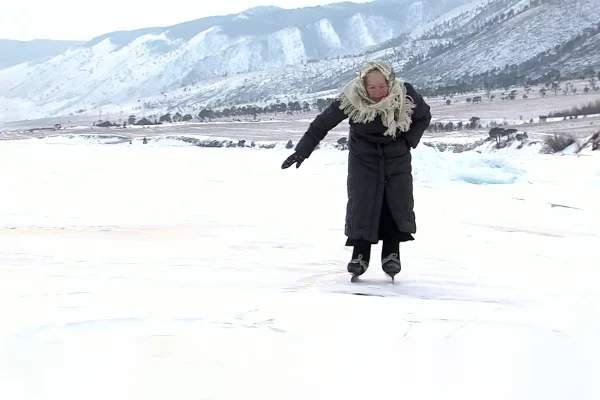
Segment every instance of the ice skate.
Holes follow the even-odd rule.
[[[348,271],[352,276],[351,280],[354,281],[361,275],[365,273],[369,266],[368,261],[365,261],[362,254],[359,254],[357,258],[354,258],[348,263],[347,268]]]
[[[395,277],[401,270],[401,266],[399,257],[399,253],[393,253],[382,259],[382,269],[387,275],[391,277],[393,282]]]

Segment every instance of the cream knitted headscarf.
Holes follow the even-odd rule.
[[[383,134],[389,136],[395,136],[398,128],[401,132],[406,132],[410,128],[412,113],[415,106],[413,99],[406,94],[406,88],[403,81],[396,79],[392,66],[387,61],[369,61],[361,68],[359,76],[348,83],[337,97],[340,101],[340,109],[356,123],[372,122],[379,113],[387,130]],[[365,78],[367,74],[375,69],[380,71],[387,80],[389,87],[388,96],[377,103],[369,98],[365,84]]]

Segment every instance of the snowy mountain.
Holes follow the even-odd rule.
[[[288,10],[275,7],[257,7],[238,14],[205,18],[163,28],[150,28],[127,32],[115,32],[98,37],[76,49],[67,51],[45,62],[34,65],[27,63],[0,71],[0,93],[16,106],[15,99],[26,100],[25,108],[42,106],[56,113],[69,112],[110,103],[133,100],[186,86],[203,80],[240,73],[304,64],[312,60],[358,53],[416,27],[422,23],[469,0],[380,0],[367,3],[340,3],[323,6]]]
[[[50,57],[53,57],[66,51],[78,47],[85,42],[73,41],[51,40],[38,40],[24,41],[0,39],[0,70],[26,62],[41,62]]]
[[[355,75],[357,68],[368,58],[387,59],[395,65],[399,74],[424,90],[443,85],[484,84],[497,81],[502,74],[524,79],[536,79],[545,74],[588,75],[600,67],[600,19],[597,15],[600,0],[376,0],[370,3],[339,3],[321,7],[285,10],[274,7],[259,7],[234,15],[206,18],[166,28],[150,28],[132,32],[116,32],[99,37],[82,46],[35,65],[26,63],[0,71],[0,107],[0,121],[83,112],[106,113],[144,109],[195,111],[202,107],[220,107],[242,104],[309,99],[330,94]]]
[[[416,42],[436,41],[436,46],[429,51],[419,54],[404,66],[403,75],[417,83],[448,83],[467,76],[472,76],[490,71],[514,68],[520,74],[534,79],[555,69],[567,74],[582,74],[586,69],[600,66],[600,18],[598,12],[600,0],[496,0],[480,2],[478,7],[436,24],[422,31]],[[414,42],[407,42],[406,47],[415,49]],[[401,64],[407,60],[398,60]]]

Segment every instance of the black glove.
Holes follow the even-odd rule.
[[[299,168],[302,163],[305,159],[306,158],[296,153],[295,153],[291,155],[283,162],[283,163],[281,167],[282,169],[286,169],[290,167],[292,164],[296,163],[296,168]]]

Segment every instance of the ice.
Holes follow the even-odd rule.
[[[380,270],[377,245],[373,251],[373,262],[361,283],[351,284],[345,267],[351,256],[343,235],[346,194],[347,151],[320,148],[299,168],[279,169],[290,149],[227,148],[217,149],[186,146],[45,141],[31,140],[0,141],[0,302],[3,306],[0,328],[0,398],[13,400],[198,399],[370,399],[374,398],[522,400],[599,398],[600,298],[596,281],[600,218],[600,165],[596,156],[540,155],[506,151],[493,154],[442,153],[423,145],[413,152],[415,202],[418,230],[415,241],[401,246],[403,270],[393,286]]]
[[[415,182],[433,182],[456,181],[477,184],[513,184],[522,178],[525,172],[520,168],[514,165],[510,158],[492,153],[480,154],[474,151],[457,154],[446,152],[440,152],[434,148],[427,146],[423,146],[413,155],[413,171]]]

